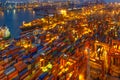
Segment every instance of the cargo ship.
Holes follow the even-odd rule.
[[[0,40],[4,40],[3,39],[5,40],[10,38],[11,36],[9,29],[6,25],[2,26],[0,28]]]
[[[33,9],[35,11],[36,15],[47,16],[51,16],[56,13],[57,13],[57,8],[54,6],[43,6],[41,7],[37,7]],[[42,19],[37,19],[30,22],[26,22],[24,20],[21,27],[20,25],[20,29],[23,31],[26,31],[34,29],[37,27],[41,28],[42,26],[42,24],[44,24]],[[44,13],[41,13],[42,10]],[[44,17],[44,19],[46,18],[48,17]]]
[[[26,31],[34,29],[37,27],[41,28],[42,26],[42,20],[38,19],[36,20],[34,20],[30,22],[27,22],[23,21],[22,27],[21,25],[20,28],[22,31]]]

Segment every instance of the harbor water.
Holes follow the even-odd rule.
[[[12,38],[15,37],[19,36],[21,31],[19,28],[19,26],[21,26],[23,21],[28,22],[29,22],[37,18],[41,18],[41,16],[35,14],[35,13],[36,12],[31,9],[27,10],[29,9],[12,9],[8,10],[4,10],[3,12],[0,12],[0,26],[6,25],[6,27],[7,25],[10,30]]]

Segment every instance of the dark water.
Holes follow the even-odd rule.
[[[28,10],[18,9],[20,10],[16,9],[12,9],[14,10],[4,10],[4,12],[2,13],[0,13],[0,26],[5,25],[3,24],[7,25],[10,30],[12,37],[16,37],[20,35],[21,29],[20,31],[19,26],[21,26],[23,21],[28,22],[33,20],[37,18],[38,18],[42,17],[34,14],[36,13],[32,10]]]

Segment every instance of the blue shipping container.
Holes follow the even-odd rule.
[[[28,70],[27,68],[23,70],[22,70],[19,74],[20,77],[25,74]]]
[[[6,74],[4,75],[8,75],[16,70],[15,69],[12,65],[12,67],[7,68],[4,73]]]
[[[38,78],[38,80],[43,80],[45,77],[46,76],[48,75],[48,72],[45,72],[41,74]]]

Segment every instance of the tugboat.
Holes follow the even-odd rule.
[[[0,40],[6,40],[10,38],[11,36],[9,29],[6,25],[2,26],[0,28]]]

